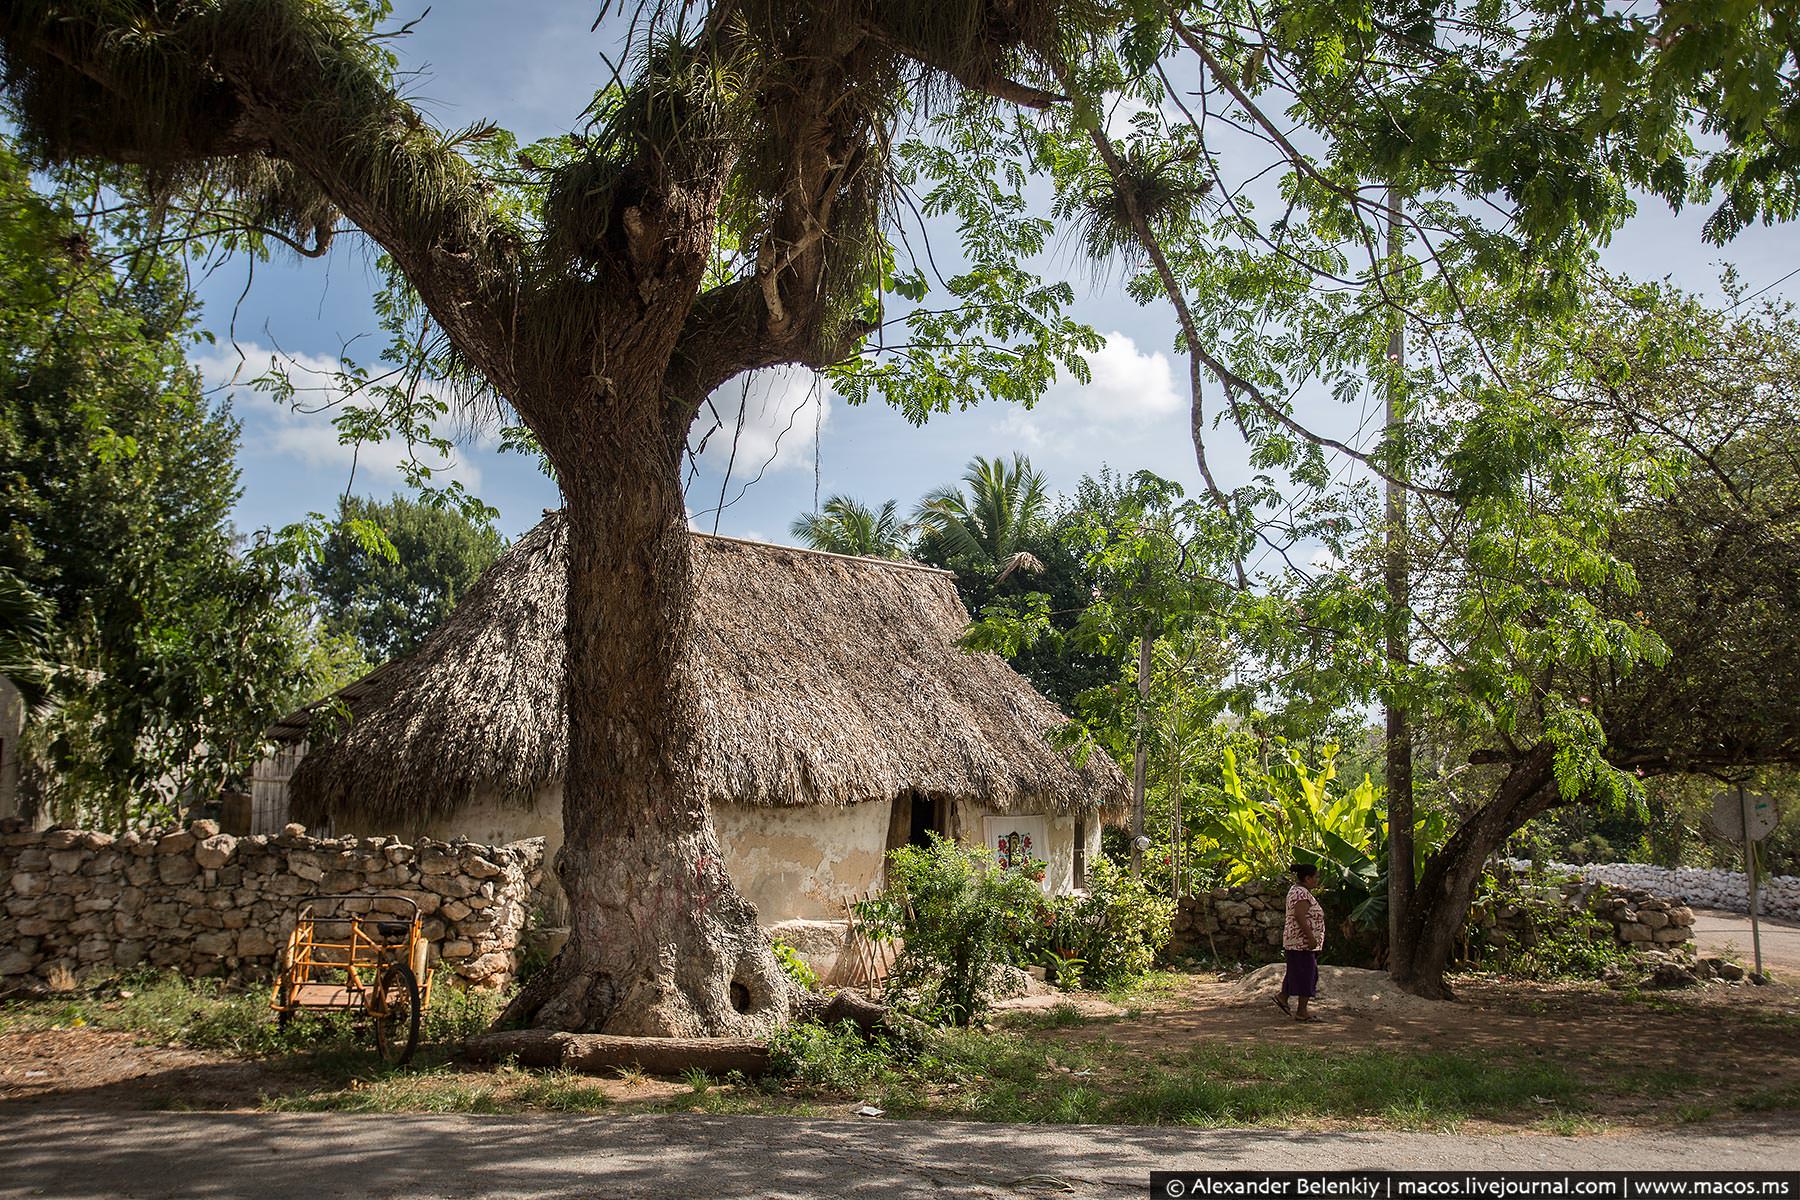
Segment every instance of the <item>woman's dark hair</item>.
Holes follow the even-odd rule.
[[[1318,873],[1318,867],[1315,863],[1300,862],[1293,864],[1290,868],[1297,881],[1302,881]]]

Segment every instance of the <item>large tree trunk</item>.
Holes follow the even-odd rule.
[[[1453,998],[1444,978],[1466,923],[1473,895],[1489,857],[1503,846],[1507,837],[1552,805],[1556,797],[1552,749],[1547,743],[1536,747],[1513,765],[1492,799],[1460,825],[1447,842],[1427,860],[1406,914],[1404,935],[1390,947],[1390,975],[1402,989],[1435,1000]]]
[[[569,749],[564,788],[564,844],[556,866],[572,912],[571,936],[557,959],[515,999],[505,1018],[561,1030],[667,1037],[754,1036],[769,1033],[789,1012],[790,987],[749,904],[732,884],[722,859],[700,778],[700,730],[692,647],[693,602],[690,542],[678,472],[678,443],[659,418],[641,420],[635,436],[622,431],[616,419],[595,432],[582,458],[608,469],[560,473],[568,510],[569,568],[567,608]]]

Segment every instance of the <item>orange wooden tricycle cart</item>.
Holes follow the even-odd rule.
[[[303,897],[282,957],[270,1004],[284,1026],[296,1012],[364,1012],[371,1019],[378,1053],[388,1063],[404,1064],[411,1058],[418,1041],[421,1011],[429,1001],[430,979],[425,970],[428,944],[422,935],[422,914],[415,899],[398,894],[356,893],[332,896],[319,895]]]

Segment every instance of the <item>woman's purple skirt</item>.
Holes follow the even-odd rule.
[[[1285,953],[1286,969],[1282,986],[1282,994],[1287,996],[1311,998],[1316,995],[1318,978],[1318,951],[1287,949]]]

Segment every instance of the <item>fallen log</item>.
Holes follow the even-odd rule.
[[[752,1076],[769,1070],[769,1048],[763,1041],[739,1038],[660,1038],[571,1033],[547,1030],[512,1030],[477,1035],[464,1042],[464,1056],[479,1062],[497,1062],[512,1059],[525,1066],[560,1068],[584,1073],[633,1068],[654,1074],[677,1074],[696,1068],[719,1076],[735,1070]]]

